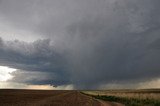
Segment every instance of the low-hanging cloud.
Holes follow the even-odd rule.
[[[11,1],[3,1],[4,5],[10,5],[9,9],[2,8],[0,11],[3,17],[7,17],[9,21],[15,28],[26,29],[38,34],[43,34],[40,36],[46,37],[46,39],[27,43],[27,42],[17,40],[13,41],[6,41],[2,39],[0,41],[0,64],[5,65],[29,72],[44,72],[45,77],[40,80],[25,80],[22,82],[37,84],[47,84],[60,85],[73,84],[78,89],[94,89],[101,85],[115,81],[121,82],[126,81],[141,81],[148,80],[160,77],[159,75],[160,51],[159,45],[160,36],[159,38],[160,28],[160,9],[158,4],[160,3],[158,0],[133,0],[135,1],[127,0],[88,0],[76,1],[72,0],[66,1],[49,0],[44,2],[40,0],[30,1],[24,1],[14,0],[17,2]],[[14,81],[18,81],[24,75],[16,73]],[[39,79],[41,78],[32,76],[32,79]],[[27,6],[20,11],[21,6]],[[34,75],[41,76],[39,73]],[[9,14],[13,12],[15,14]],[[28,73],[27,76],[31,76]]]
[[[52,84],[59,85],[68,83],[68,73],[69,72],[65,71],[65,60],[61,55],[61,54],[56,53],[56,52],[52,46],[50,40],[46,39],[47,40],[40,40],[30,43],[22,42],[17,40],[13,41],[5,41],[1,39],[0,56],[1,56],[0,61],[1,65],[9,66],[17,69],[21,69],[21,72],[20,70],[13,74],[17,77],[14,78],[14,81],[20,82],[24,82],[33,83],[43,84],[47,83],[48,84]],[[65,79],[60,79],[60,77],[62,77]],[[26,70],[30,72],[25,72]],[[44,78],[42,77],[46,77],[46,79]],[[21,79],[22,79],[23,78],[23,80],[18,80]],[[25,78],[22,77],[26,77],[25,76],[27,77]]]

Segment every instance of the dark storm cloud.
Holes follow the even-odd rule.
[[[66,75],[58,74],[60,75],[56,74],[53,70],[53,72],[43,71],[44,72],[40,71],[29,71],[17,70],[16,72],[12,73],[13,76],[17,76],[15,77],[11,80],[9,81],[13,82],[32,84],[36,84],[40,85],[39,84],[45,85],[47,84],[54,85],[58,86],[56,85],[63,85],[70,84],[68,80],[68,76]],[[63,78],[63,79],[61,78],[62,76]]]
[[[63,0],[49,0],[45,1],[41,0],[32,0],[28,1],[18,0],[2,0],[0,7],[0,15],[8,20],[9,23],[16,28],[18,28],[32,31],[46,37],[46,40],[38,40],[32,43],[28,43],[19,41],[6,41],[0,40],[0,64],[6,65],[23,70],[42,72],[49,73],[49,75],[44,74],[48,79],[39,80],[34,82],[26,80],[23,82],[38,83],[42,84],[47,83],[62,85],[60,84],[72,84],[78,89],[87,88],[94,89],[101,85],[115,81],[137,81],[158,78],[160,74],[159,68],[160,58],[159,40],[160,26],[160,10],[159,6],[160,2],[157,0],[116,0]],[[22,75],[17,75],[17,80],[15,76],[16,82]]]
[[[18,82],[22,82],[26,81],[27,83],[31,83],[45,84],[43,83],[51,84],[55,84],[60,85],[64,83],[68,83],[68,78],[66,78],[66,76],[69,77],[67,72],[65,70],[65,63],[64,65],[65,60],[61,55],[60,53],[56,53],[54,49],[51,44],[51,41],[47,39],[45,40],[38,40],[34,42],[30,43],[22,42],[17,40],[13,41],[3,41],[1,38],[0,41],[0,64],[3,65],[9,66],[17,69],[21,69],[22,71],[22,73],[16,73],[13,75],[17,76],[13,79]],[[32,71],[27,74],[24,72],[23,74],[23,70]],[[49,79],[43,79],[42,75],[44,72],[44,77],[46,77]],[[28,76],[30,80],[26,80],[24,79],[28,79]],[[33,79],[30,77],[34,76]],[[60,79],[62,77],[65,79]],[[39,74],[40,72],[41,76]],[[26,77],[26,78],[24,77],[25,75]],[[33,74],[32,72],[33,70]]]
[[[159,77],[159,67],[160,57],[159,55],[160,51],[156,49],[159,45],[158,41],[155,39],[159,38],[159,32],[160,32],[159,28],[152,29],[153,31],[152,33],[148,33],[148,35],[145,31],[139,34],[135,33],[126,33],[120,30],[116,30],[115,29],[116,33],[111,32],[112,36],[108,35],[109,31],[107,32],[103,31],[103,29],[97,29],[101,26],[96,25],[98,24],[94,22],[92,23],[82,25],[78,24],[77,23],[78,27],[74,27],[74,29],[78,28],[78,30],[81,30],[79,34],[80,38],[82,38],[80,42],[75,45],[75,48],[78,46],[78,48],[77,49],[73,49],[73,58],[73,62],[71,65],[71,70],[73,70],[73,74],[75,83],[80,87],[82,87],[83,83],[84,85],[95,89],[98,84],[107,83],[111,81],[119,81],[143,79],[148,79],[156,77]],[[89,35],[90,31],[88,30],[94,26],[94,24],[97,28],[92,28],[92,33],[98,33],[98,37],[99,36],[104,36],[100,39],[96,38],[97,35]],[[86,34],[84,38],[81,36],[85,35]],[[97,39],[92,38],[94,37]],[[88,26],[87,28],[85,27]],[[122,28],[117,28],[120,29]],[[106,33],[101,33],[104,32]]]

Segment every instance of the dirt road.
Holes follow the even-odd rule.
[[[126,106],[120,103],[112,102],[111,102],[99,100],[96,100],[101,104],[98,106]]]
[[[95,99],[89,96],[87,96],[83,94],[78,91],[43,91],[25,90],[0,90],[0,106],[125,106],[118,103],[107,102]]]

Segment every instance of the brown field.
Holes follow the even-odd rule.
[[[100,101],[102,100],[97,100],[90,96],[87,96],[81,93],[79,92],[81,91],[67,91],[49,90],[7,90],[1,89],[0,92],[0,106],[123,106],[123,105],[116,103],[108,102]]]

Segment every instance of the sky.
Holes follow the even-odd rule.
[[[67,90],[74,89],[115,89],[119,88],[121,89],[125,88],[127,89],[131,88],[135,89],[148,88],[160,88],[160,10],[160,0],[0,0],[0,88],[29,89],[63,89]]]

